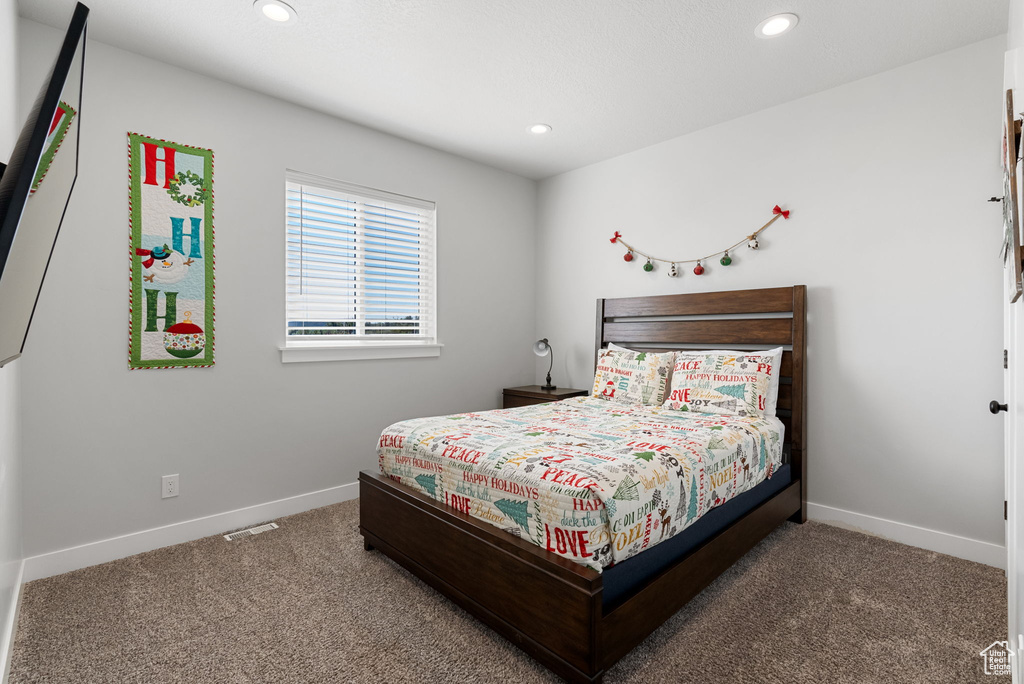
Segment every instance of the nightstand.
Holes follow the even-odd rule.
[[[591,393],[587,390],[559,387],[553,390],[544,390],[538,385],[504,388],[503,393],[503,408],[511,408],[557,401],[572,397],[585,396]]]

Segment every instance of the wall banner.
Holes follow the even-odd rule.
[[[214,365],[214,291],[213,150],[174,143],[129,132],[129,206],[131,239],[129,365],[131,369],[156,368],[207,367]]]
[[[45,148],[37,168],[35,177],[30,192],[35,193],[46,174],[66,135],[76,114],[76,110],[65,101],[60,101],[51,123],[45,143]]]

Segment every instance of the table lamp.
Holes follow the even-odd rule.
[[[546,378],[546,384],[540,388],[544,390],[553,390],[557,388],[551,383],[551,370],[553,363],[553,352],[547,338],[544,338],[537,341],[533,346],[533,350],[536,355],[542,357],[546,355],[551,355],[551,360]]]

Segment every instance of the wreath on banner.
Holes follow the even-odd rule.
[[[169,182],[167,192],[174,201],[189,207],[194,207],[203,204],[209,195],[209,190],[203,187],[203,178],[191,171],[184,171],[176,174]],[[196,190],[191,194],[182,194],[180,189],[182,184],[187,184],[193,186]]]

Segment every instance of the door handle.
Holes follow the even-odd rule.
[[[994,400],[989,403],[989,409],[992,414],[997,414],[1001,411],[1007,411],[1008,408],[1007,404],[1001,404]]]

